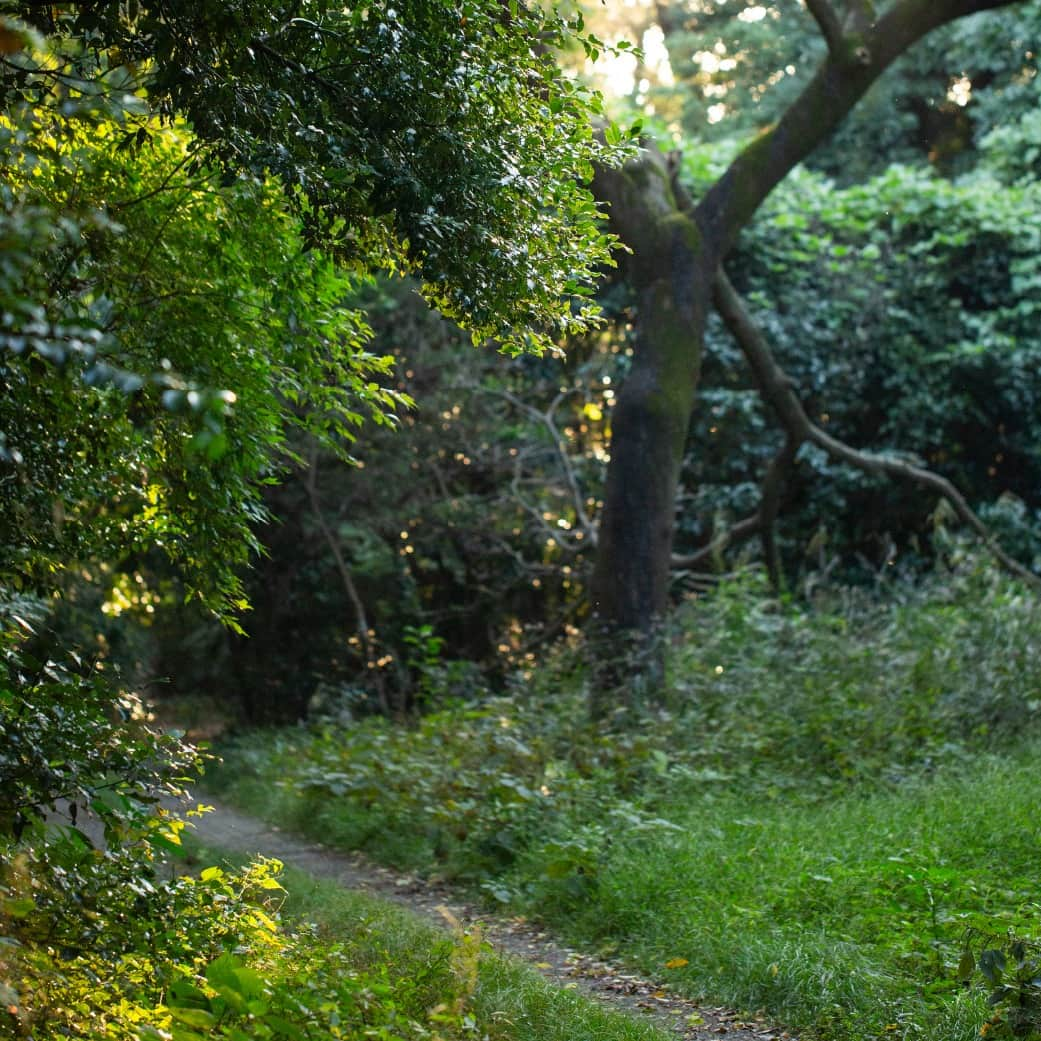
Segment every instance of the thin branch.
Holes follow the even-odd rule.
[[[137,196],[123,200],[116,201],[109,204],[109,210],[121,210],[141,203],[171,188],[171,183],[176,174],[190,163],[194,157],[194,153],[187,153],[178,162],[174,164],[156,187]],[[185,183],[175,187],[191,190],[192,185]],[[205,183],[204,179],[199,183]]]
[[[717,535],[708,543],[693,553],[685,556],[672,556],[670,563],[671,569],[688,569],[718,558],[727,547],[759,533],[761,526],[760,516],[758,512],[735,523]]]
[[[552,527],[544,520],[541,510],[524,496],[521,490],[521,484],[523,480],[523,473],[522,469],[523,461],[522,455],[518,454],[514,459],[513,470],[513,477],[510,485],[514,500],[531,518],[537,527],[541,529],[546,538],[551,541],[560,549],[565,552],[576,553],[585,548],[576,542],[572,542],[564,536],[561,529]]]
[[[367,668],[375,665],[376,655],[364,605],[342,552],[339,542],[326,521],[320,502],[317,489],[318,455],[317,443],[313,443],[309,455],[305,487],[314,518],[333,558],[341,578],[342,584],[355,613],[356,629],[364,651]],[[390,716],[391,712],[381,676],[376,668],[377,692],[381,709],[386,716]]]
[[[830,52],[837,55],[841,52],[843,33],[840,21],[829,0],[805,0],[806,6],[818,25]]]
[[[479,392],[503,399],[544,425],[552,439],[570,495],[580,529],[588,541],[587,545],[597,547],[597,529],[586,511],[577,477],[564,445],[564,440],[555,422],[554,416],[557,409],[566,397],[575,390],[564,390],[556,396],[547,410],[543,412],[506,390],[482,387]]]
[[[775,590],[780,590],[783,576],[774,530],[785,480],[794,462],[801,441],[789,435],[781,449],[771,461],[763,478],[759,505],[756,512],[737,522],[718,534],[707,544],[692,554],[685,556],[674,555],[669,563],[672,569],[687,569],[712,559],[718,566],[723,552],[729,547],[756,535],[760,535],[770,583]]]
[[[763,480],[758,515],[760,523],[760,537],[771,587],[778,592],[782,589],[783,575],[780,554],[775,535],[775,523],[780,510],[783,489],[788,474],[794,464],[801,440],[789,433],[782,448],[771,461]]]
[[[792,382],[775,360],[764,336],[754,323],[744,303],[721,268],[714,282],[714,301],[721,316],[738,343],[749,365],[761,396],[773,407],[791,439],[815,444],[833,458],[864,472],[909,480],[933,491],[949,503],[960,520],[969,527],[1002,568],[1037,591],[1041,591],[1041,578],[1007,554],[998,544],[995,537],[951,482],[930,470],[897,458],[859,450],[829,435],[810,420],[794,391]]]

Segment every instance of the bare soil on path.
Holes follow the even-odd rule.
[[[337,852],[208,800],[215,810],[193,820],[195,838],[204,846],[274,858],[314,876],[393,901],[447,929],[447,923],[439,908],[447,908],[465,928],[480,922],[482,935],[497,952],[525,961],[558,986],[576,990],[614,1010],[653,1019],[656,1024],[689,1041],[788,1041],[792,1035],[756,1016],[752,1018],[727,1009],[705,1005],[673,994],[662,984],[628,972],[608,962],[565,947],[525,919],[498,916],[467,901],[457,889],[375,865],[359,855]]]

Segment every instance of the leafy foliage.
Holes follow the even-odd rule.
[[[237,570],[255,544],[250,526],[263,516],[256,483],[285,447],[288,428],[303,423],[325,439],[348,434],[364,413],[380,418],[400,397],[371,383],[371,375],[388,364],[364,351],[365,322],[342,303],[354,282],[318,253],[302,253],[300,233],[273,188],[244,181],[221,191],[211,175],[185,173],[188,139],[185,132],[151,127],[148,147],[120,150],[121,122],[106,112],[63,123],[44,111],[23,110],[6,128],[5,177],[10,235],[20,237],[4,284],[10,315],[2,359],[4,458],[11,498],[3,516],[3,571],[27,583],[46,583],[54,567],[90,554],[103,559],[160,546],[185,573],[186,580],[225,612],[239,596]]]
[[[825,429],[852,444],[917,459],[949,477],[991,521],[1008,546],[1027,561],[1038,553],[1037,403],[1033,398],[1035,283],[1038,273],[1036,183],[1002,189],[985,169],[954,184],[913,168],[893,166],[883,176],[838,191],[831,182],[804,170],[773,196],[747,234],[730,268],[811,415]],[[931,556],[931,530],[944,520],[918,492],[835,465],[817,451],[804,450],[789,482],[784,513],[792,570],[799,568],[798,553],[827,538],[824,559],[860,557],[877,570],[902,551],[910,560]],[[747,382],[740,354],[719,325],[709,328],[702,397],[707,406],[690,432],[684,483],[696,489],[679,522],[681,535],[705,541],[711,529],[753,512],[764,467],[780,446],[770,417]],[[691,155],[691,177],[711,176],[706,155]]]
[[[143,829],[146,805],[156,802],[160,795],[184,796],[184,785],[201,765],[199,753],[171,737],[156,735],[143,724],[147,714],[138,698],[124,691],[114,704],[108,679],[74,659],[63,666],[53,661],[39,662],[24,653],[8,652],[5,679],[0,694],[4,729],[0,743],[0,777],[4,784],[0,804],[0,832],[18,839],[26,828],[59,811],[59,803],[70,815],[74,827],[79,806],[104,825],[107,839],[112,842]]]
[[[589,271],[610,258],[595,206],[575,179],[618,150],[595,139],[588,121],[596,100],[530,47],[529,33],[551,45],[574,27],[554,16],[505,12],[496,4],[414,5],[415,19],[373,3],[347,10],[318,2],[275,8],[268,4],[6,4],[0,19],[0,480],[0,650],[0,817],[3,1032],[28,1037],[176,1038],[428,1037],[458,1034],[473,980],[442,986],[449,1000],[434,1017],[380,969],[359,975],[335,947],[285,933],[253,896],[279,890],[270,865],[167,880],[161,855],[177,852],[185,822],[156,802],[182,793],[202,762],[195,750],[151,730],[144,710],[93,651],[70,654],[48,624],[51,608],[82,578],[107,577],[110,613],[153,609],[161,594],[134,589],[148,560],[173,563],[182,592],[201,600],[227,624],[246,606],[238,572],[258,546],[252,528],[266,516],[259,492],[293,454],[290,433],[298,429],[343,456],[363,415],[387,423],[406,397],[376,382],[390,364],[366,352],[367,323],[347,302],[373,269],[422,271],[430,298],[468,322],[477,340],[498,333],[511,348],[544,347],[563,332],[590,326]],[[87,817],[101,821],[103,836],[88,835]]]
[[[306,1037],[331,1039],[365,1036],[400,1039],[461,1036],[469,993],[451,971],[444,942],[432,954],[427,979],[392,976],[387,962],[360,969],[349,951],[305,926],[283,926],[276,911],[282,897],[278,861],[259,861],[237,873],[214,867],[172,881],[141,875],[141,863],[122,856],[114,863],[76,861],[67,850],[52,844],[48,853],[74,874],[83,887],[83,917],[104,927],[91,935],[80,930],[81,920],[63,921],[61,934],[47,933],[50,894],[35,887],[27,897],[26,875],[34,866],[26,857],[16,858],[0,884],[7,919],[5,969],[16,968],[17,991],[4,983],[6,1025],[15,1037],[149,1039],[173,1037],[181,1041],[257,1037],[293,1041]],[[454,1008],[431,1014],[430,993],[460,995]]]
[[[651,120],[660,139],[685,146],[745,139],[776,122],[806,85],[824,55],[826,43],[804,4],[762,4],[748,0],[722,0],[712,5],[667,4],[590,13],[590,21],[601,33],[645,40],[643,62],[633,61],[632,92],[616,103]],[[970,171],[980,159],[980,144],[993,130],[1028,117],[1035,107],[1038,55],[1034,45],[1041,22],[1041,5],[1031,0],[1006,9],[963,18],[941,29],[902,58],[868,93],[833,136],[809,161],[809,165],[845,186],[875,177],[891,164],[928,165],[949,174]]]
[[[980,928],[968,931],[964,953],[958,968],[958,976],[967,983],[977,971],[989,990],[988,1003],[995,1011],[981,1031],[982,1035],[995,1038],[1037,1038],[1041,1033],[1041,945],[1018,935],[1011,929],[1003,936],[988,935]]]
[[[308,239],[364,270],[416,271],[431,302],[472,329],[476,339],[495,337],[508,348],[545,347],[560,333],[588,328],[593,312],[584,304],[595,268],[609,262],[610,239],[597,228],[597,208],[580,182],[590,179],[593,163],[619,152],[594,137],[589,117],[598,111],[598,98],[557,70],[552,48],[580,33],[582,25],[536,7],[501,7],[483,0],[390,6],[364,2],[345,7],[320,0],[285,5],[245,1],[210,12],[182,1],[108,8],[78,4],[26,5],[21,16],[60,43],[61,62],[8,61],[4,67],[7,91],[30,100],[73,73],[111,91],[126,68],[142,70],[152,106],[189,119],[198,143],[231,171],[278,178],[305,224]]]

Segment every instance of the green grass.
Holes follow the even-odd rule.
[[[971,925],[1041,936],[1041,779],[1036,768],[1041,747],[1024,747],[1012,759],[982,759],[970,772],[949,770],[890,791],[801,801],[790,794],[751,799],[725,790],[714,796],[680,790],[656,812],[678,829],[650,826],[635,832],[620,826],[584,865],[583,873],[555,877],[562,841],[535,845],[499,881],[517,909],[542,918],[573,940],[615,956],[692,994],[751,1010],[763,1009],[779,1020],[830,1038],[867,1038],[900,1033],[932,1041],[970,1041],[987,1015],[980,992],[964,990],[954,979],[964,933]],[[666,969],[666,961],[687,959],[682,968]]]
[[[420,1021],[428,1010],[446,999],[459,982],[452,979],[453,948],[458,945],[441,928],[393,903],[287,867],[280,876],[287,893],[281,913],[289,926],[313,923],[320,941],[338,945],[354,968],[369,977],[386,971],[386,979],[404,1013]],[[668,1041],[672,1036],[639,1019],[608,1010],[572,990],[556,987],[523,963],[483,951],[478,960],[476,986],[466,997],[466,1013],[472,1016],[474,1036],[496,1041]],[[199,854],[204,861],[232,859],[218,850],[206,849]]]
[[[875,1037],[890,1024],[914,1024],[918,1036],[946,1040],[974,1037],[982,1018],[980,999],[964,992],[954,979],[966,929],[971,926],[1041,936],[1041,783],[1037,747],[1023,749],[1012,761],[983,761],[967,776],[953,771],[888,792],[800,803],[787,796],[751,800],[728,792],[714,799],[678,797],[658,811],[681,829],[647,835],[615,834],[598,869],[582,895],[546,880],[527,887],[526,901],[545,919],[585,943],[611,947],[646,970],[682,981],[687,989],[750,1008],[766,1008],[784,1021],[841,1036]],[[537,856],[512,873],[518,889],[542,874]],[[690,963],[670,972],[662,968],[673,957]]]
[[[931,1041],[970,1041],[988,1014],[980,988],[962,986],[953,978],[968,929],[1041,937],[1041,733],[1041,602],[988,572],[968,572],[882,602],[847,594],[813,611],[773,603],[754,579],[687,606],[671,636],[669,705],[608,732],[587,724],[581,671],[569,660],[537,671],[524,690],[476,706],[452,706],[407,728],[377,720],[248,736],[227,748],[227,763],[212,780],[225,797],[281,823],[396,864],[450,875],[594,948],[603,949],[698,996],[771,1015],[809,1035],[840,1041],[896,1036]]]

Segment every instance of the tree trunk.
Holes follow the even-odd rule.
[[[610,637],[593,652],[617,659],[618,649],[635,646],[644,651],[638,668],[649,672],[652,687],[660,682],[662,665],[651,644],[666,607],[677,484],[700,365],[705,321],[716,270],[771,189],[830,135],[880,75],[915,42],[939,26],[966,15],[1008,5],[1013,0],[898,0],[872,23],[870,3],[847,5],[857,16],[843,22],[831,0],[814,0],[810,9],[821,28],[829,49],[819,69],[785,115],[744,149],[695,207],[672,182],[666,160],[653,145],[622,170],[598,170],[593,185],[597,197],[608,205],[613,229],[632,250],[631,278],[640,296],[633,364],[612,416],[612,452],[591,591],[594,629]]]
[[[653,146],[622,171],[599,171],[595,184],[601,197],[610,201],[612,225],[633,249],[630,278],[638,292],[637,332],[631,369],[612,413],[612,452],[591,588],[592,628],[599,636],[593,649],[599,666],[593,710],[599,715],[616,699],[628,704],[637,699],[627,658],[641,659],[642,686],[660,686],[660,658],[653,646],[657,628],[666,607],[677,482],[700,366],[700,350],[714,266],[707,256],[699,227],[675,198],[666,160]]]

